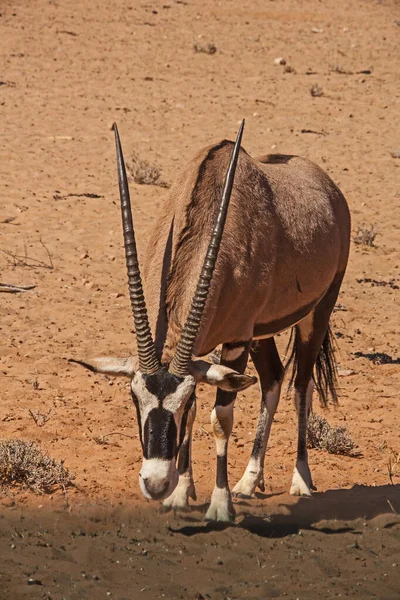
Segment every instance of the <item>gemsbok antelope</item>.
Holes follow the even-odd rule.
[[[95,358],[77,362],[95,372],[128,377],[138,420],[143,457],[139,479],[142,492],[147,499],[164,500],[164,506],[174,509],[188,508],[188,498],[196,499],[191,462],[191,438],[196,409],[196,383],[203,382],[218,387],[211,418],[216,445],[216,480],[206,520],[232,521],[234,513],[227,473],[227,447],[233,424],[233,409],[237,392],[255,383],[258,378],[243,374],[250,354],[260,379],[261,406],[253,449],[245,473],[233,490],[234,496],[251,497],[257,486],[264,491],[264,459],[272,421],[278,404],[284,369],[273,338],[277,333],[292,327],[294,336],[292,359],[298,426],[297,458],[290,490],[291,494],[309,496],[313,487],[307,453],[307,420],[315,385],[324,404],[329,393],[336,402],[334,363],[329,321],[347,265],[350,234],[350,215],[344,196],[326,173],[310,161],[296,156],[276,154],[254,159],[241,147],[243,121],[235,144],[226,140],[201,150],[183,170],[168,195],[149,242],[144,264],[144,287],[139,270],[127,178],[118,132],[114,125],[126,261],[139,358]],[[201,359],[222,343],[220,364],[211,364]]]

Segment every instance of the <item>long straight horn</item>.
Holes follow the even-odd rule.
[[[218,254],[225,222],[235,174],[240,148],[244,125],[244,119],[240,127],[227,171],[222,195],[218,213],[196,290],[189,313],[174,356],[169,368],[170,372],[178,376],[183,377],[189,373],[189,364],[191,360],[194,346],[201,322]]]
[[[132,309],[136,334],[139,359],[139,369],[144,373],[151,374],[157,371],[160,367],[150,329],[140,273],[133,225],[129,190],[124,160],[117,127],[115,123],[113,126],[115,134],[119,188],[120,194],[125,253],[128,277],[129,293]]]

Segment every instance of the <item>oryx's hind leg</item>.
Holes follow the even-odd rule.
[[[180,510],[184,511],[189,510],[188,498],[195,500],[197,499],[195,489],[192,472],[191,454],[192,450],[192,431],[196,413],[196,400],[194,399],[187,415],[184,438],[179,451],[178,464],[179,479],[176,487],[172,494],[163,501],[163,507],[167,510]]]
[[[295,402],[298,419],[298,437],[297,458],[290,490],[291,495],[299,495],[310,496],[314,487],[308,463],[307,440],[307,423],[312,404],[312,397],[315,384],[313,377],[314,368],[317,362],[316,376],[318,381],[320,375],[325,379],[319,391],[322,395],[322,401],[326,403],[326,395],[329,390],[333,396],[334,402],[336,399],[333,354],[333,349],[330,342],[329,323],[330,316],[337,298],[341,281],[341,277],[339,283],[335,282],[324,297],[311,313],[296,325],[295,345],[294,349],[295,365]]]
[[[233,495],[240,497],[252,497],[257,486],[264,492],[264,460],[273,418],[279,401],[281,385],[284,370],[276,348],[274,338],[269,338],[253,343],[251,355],[260,380],[261,396],[261,405],[256,434],[250,459],[243,476],[233,489]]]
[[[216,397],[216,401],[211,416],[211,421],[215,438],[217,457],[216,482],[212,495],[211,503],[205,517],[206,520],[228,522],[233,521],[235,515],[228,483],[227,464],[227,448],[233,425],[233,410],[237,392],[229,392],[218,388]],[[244,342],[241,344],[224,344],[222,348],[221,359],[221,364],[229,367],[240,373],[244,373],[247,364],[250,342]]]

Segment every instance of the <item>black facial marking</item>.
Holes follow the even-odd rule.
[[[174,375],[165,369],[159,369],[157,372],[151,375],[144,375],[144,380],[147,390],[161,402],[169,395],[174,393],[183,379]]]
[[[144,426],[143,454],[145,459],[156,458],[161,458],[167,460],[172,460],[176,456],[177,438],[177,430],[174,418],[172,412],[160,407],[158,408],[153,408],[149,413]]]
[[[141,419],[138,401],[136,397],[131,390],[131,394],[133,402],[135,406],[139,431],[140,442],[143,450],[143,446],[142,427]]]

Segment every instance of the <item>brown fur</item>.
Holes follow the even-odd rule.
[[[245,341],[252,338],[255,329],[272,334],[291,326],[310,312],[324,295],[335,278],[346,269],[350,235],[350,218],[346,202],[341,192],[324,171],[310,161],[294,156],[272,155],[254,159],[241,149],[227,218],[215,271],[195,348],[195,356],[204,355],[223,342]],[[169,193],[149,243],[146,255],[144,273],[145,295],[151,324],[159,354],[164,346],[163,361],[169,363],[190,307],[210,237],[233,144],[227,140],[200,151],[182,173]]]

